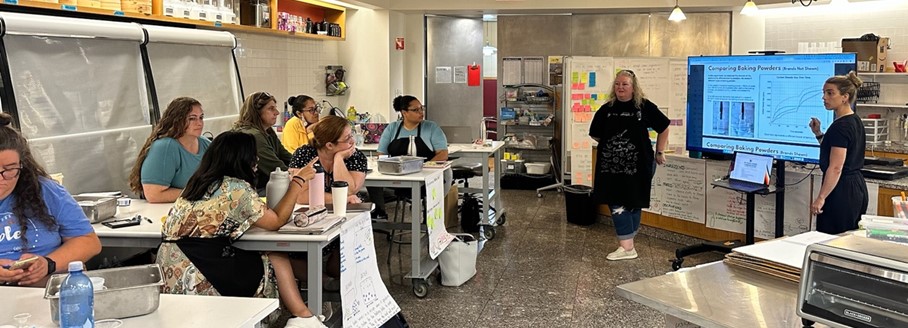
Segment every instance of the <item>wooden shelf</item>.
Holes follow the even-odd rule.
[[[289,0],[306,2],[313,6],[323,4],[326,9],[333,12],[340,11],[340,15],[330,16],[340,21],[331,21],[342,26],[342,37],[336,37],[324,35],[298,33],[292,33],[288,31],[282,31],[275,28],[261,28],[252,26],[232,24],[223,24],[219,22],[214,22],[173,17],[148,13],[128,12],[97,8],[27,0],[5,0],[1,5],[9,7],[21,7],[55,11],[89,14],[101,17],[120,17],[133,20],[140,20],[171,23],[197,27],[214,30],[225,30],[259,34],[274,35],[318,40],[335,41],[344,41],[346,32],[344,22],[345,16],[345,8],[334,5],[312,0]],[[153,0],[153,12],[161,12],[162,0]],[[273,16],[278,12],[273,10]]]

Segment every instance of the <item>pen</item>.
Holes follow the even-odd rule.
[[[146,217],[143,218],[149,223],[152,223],[153,225],[153,222],[150,218]]]

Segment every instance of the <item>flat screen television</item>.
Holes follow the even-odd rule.
[[[822,88],[826,79],[834,75],[844,75],[856,68],[856,55],[852,53],[835,54],[757,55],[735,56],[705,56],[688,58],[687,151],[731,154],[737,151],[769,155],[776,159],[799,162],[814,163],[819,162],[819,145],[808,125],[812,116],[820,119],[822,132],[826,130],[835,117],[833,111],[824,109]]]

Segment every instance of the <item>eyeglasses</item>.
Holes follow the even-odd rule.
[[[418,106],[420,107],[412,108],[408,108],[405,110],[412,112],[416,112],[418,113],[425,112],[426,108],[426,106]]]
[[[14,179],[18,177],[21,171],[22,167],[21,166],[16,168],[11,168],[1,171],[0,172],[0,177],[1,175],[4,180],[9,180]]]
[[[312,106],[314,107],[307,107],[303,109],[303,112],[309,112],[317,114],[319,114],[321,113],[321,109],[316,106]]]
[[[346,138],[340,139],[336,142],[337,144],[348,143],[353,143],[354,139],[354,138],[353,134],[348,134]]]

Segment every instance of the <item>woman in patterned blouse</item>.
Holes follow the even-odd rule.
[[[157,260],[164,272],[164,293],[222,296],[280,298],[286,309],[295,317],[288,321],[287,327],[324,327],[320,317],[313,315],[303,301],[294,278],[288,254],[275,252],[259,253],[236,248],[231,245],[253,226],[272,231],[277,230],[289,221],[297,195],[314,175],[313,161],[295,172],[286,194],[274,209],[269,209],[256,192],[256,144],[253,136],[239,132],[226,132],[216,137],[203,157],[198,169],[192,176],[168,215],[163,227],[164,240],[160,248]]]

